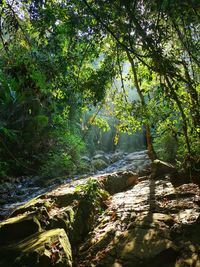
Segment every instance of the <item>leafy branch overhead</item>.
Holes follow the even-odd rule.
[[[146,145],[150,158],[161,157],[198,169],[200,146],[199,142],[200,132],[199,96],[200,92],[199,24],[200,12],[198,1],[176,1],[164,0],[160,1],[140,0],[130,1],[74,0],[66,1],[20,0],[16,1],[4,0],[0,4],[0,105],[0,176],[8,174],[17,175],[41,172],[45,175],[60,175],[64,173],[73,173],[77,171],[80,160],[81,153],[93,143],[85,137],[87,127],[83,128],[85,109],[91,111],[102,105],[102,112],[97,116],[89,114],[94,128],[98,125],[104,132],[112,128],[106,118],[111,117],[115,119],[116,134],[113,139],[117,144],[120,132],[126,132],[130,134],[139,130],[146,134]],[[176,147],[170,157],[163,152],[169,149],[167,139]],[[87,134],[90,135],[90,126],[88,128]]]

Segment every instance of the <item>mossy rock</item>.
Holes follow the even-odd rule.
[[[75,217],[74,210],[71,208],[73,207],[67,206],[69,207],[62,208],[57,210],[56,213],[54,210],[54,215],[50,217],[49,224],[47,227],[48,229],[63,228],[68,235],[72,230],[72,226],[74,222],[74,215]]]
[[[96,159],[92,160],[92,167],[93,165],[94,169],[99,170],[103,169],[107,167],[108,167],[108,165],[104,160],[100,159]]]
[[[41,231],[41,227],[39,222],[37,218],[34,213],[28,215],[26,214],[20,215],[16,217],[10,218],[0,223],[0,245],[10,244],[25,238],[31,235],[40,231]]]
[[[72,204],[75,199],[76,201],[77,197],[77,192],[75,192],[75,188],[67,187],[65,188],[61,188],[60,190],[56,190],[49,193],[46,196],[54,201],[56,205],[58,205],[60,207],[66,207]]]
[[[72,267],[72,257],[71,246],[68,239],[67,235],[63,229],[54,229],[52,230],[35,234],[28,238],[23,240],[20,242],[11,246],[4,247],[0,252],[0,267],[6,266],[13,267],[48,267],[52,266],[59,267]]]
[[[153,161],[151,165],[152,172],[151,176],[153,177],[151,178],[157,178],[163,176],[167,174],[177,174],[177,169],[171,164],[157,159]]]
[[[107,191],[112,195],[127,189],[128,188],[135,185],[137,183],[138,179],[138,174],[135,173],[131,171],[121,171],[119,172],[112,173],[110,174],[102,175],[102,178],[101,176],[100,180],[103,184],[106,191]]]
[[[94,225],[97,217],[98,211],[95,207],[95,206],[92,202],[87,200],[88,199],[81,199],[76,207],[74,207],[74,218],[71,231],[69,233],[69,238],[72,245],[74,246],[81,243],[85,238],[89,232],[90,232]]]
[[[50,201],[46,199],[42,199],[41,196],[37,196],[39,197],[36,197],[32,199],[25,204],[21,206],[20,206],[12,212],[11,216],[9,217],[14,217],[20,214],[22,214],[26,212],[32,212],[37,210],[38,208],[43,207],[49,205],[50,205]]]
[[[93,159],[94,160],[99,160],[99,159],[103,160],[106,164],[110,164],[110,160],[108,156],[104,154],[98,154],[94,156]]]

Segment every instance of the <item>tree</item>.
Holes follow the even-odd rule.
[[[100,53],[101,41],[97,43],[99,35],[94,29],[96,23],[91,16],[86,17],[79,13],[73,3],[62,3],[55,1],[44,2],[40,1],[19,1],[13,2],[3,1],[1,8],[1,30],[0,34],[1,40],[1,103],[2,107],[0,116],[1,126],[1,142],[0,146],[2,170],[7,164],[7,170],[11,174],[37,173],[40,167],[47,173],[55,168],[55,162],[59,165],[63,161],[63,169],[71,171],[76,167],[82,145],[80,131],[77,125],[82,107],[89,103],[95,103],[101,100],[104,94],[104,88],[109,81],[112,70],[112,65],[109,59],[110,55],[105,56],[98,68],[93,69],[93,63]],[[93,31],[88,31],[88,24],[93,25]]]
[[[2,110],[0,116],[1,125],[0,129],[1,141],[1,165],[25,162],[26,167],[30,169],[44,165],[48,154],[54,162],[53,156],[63,147],[63,158],[75,165],[77,156],[71,152],[76,151],[77,138],[81,135],[77,125],[83,106],[95,105],[104,99],[107,90],[111,89],[113,77],[120,77],[122,85],[122,90],[116,100],[118,106],[116,112],[123,123],[118,126],[121,130],[136,129],[146,126],[147,143],[150,157],[154,159],[153,138],[155,145],[161,134],[173,135],[178,145],[179,160],[198,161],[200,128],[199,103],[200,86],[199,81],[199,6],[198,1],[179,1],[173,2],[169,0],[155,1],[146,0],[124,1],[106,1],[101,0],[83,1],[72,0],[68,1],[44,0],[10,1],[3,0],[1,4],[0,36],[1,62],[1,100]],[[135,87],[139,96],[139,101],[127,102],[121,66],[127,60],[132,68],[127,77]],[[12,147],[16,148],[15,152]]]
[[[199,80],[198,76],[199,68],[199,57],[198,52],[199,46],[198,42],[199,36],[199,5],[197,1],[177,1],[172,3],[171,1],[142,1],[138,0],[134,1],[92,1],[88,2],[84,0],[89,12],[93,15],[97,22],[101,25],[105,32],[111,36],[115,42],[121,46],[121,50],[126,54],[132,66],[133,71],[136,75],[135,61],[147,67],[150,72],[155,75],[159,83],[156,87],[161,89],[162,97],[168,98],[171,105],[171,111],[176,113],[180,122],[177,131],[179,142],[183,135],[185,139],[186,149],[184,153],[185,157],[189,159],[196,155],[196,150],[195,146],[198,144],[199,130],[200,125],[199,120]],[[138,91],[140,96],[141,104],[144,105],[143,94]],[[152,96],[157,89],[153,85],[151,91]],[[160,127],[154,123],[154,127]],[[135,83],[138,90],[136,78]]]

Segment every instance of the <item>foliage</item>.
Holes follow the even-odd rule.
[[[81,107],[89,103],[95,103],[103,97],[105,88],[111,80],[107,73],[112,71],[108,55],[94,71],[92,64],[99,54],[96,44],[98,33],[83,34],[88,30],[88,23],[95,24],[90,17],[82,19],[70,3],[65,5],[56,1],[47,2],[44,9],[41,2],[36,1],[15,2],[3,1],[0,8],[1,16],[0,48],[1,52],[0,60],[1,64],[0,81],[0,102],[1,106],[0,117],[0,151],[1,171],[2,175],[8,174],[17,175],[35,173],[42,170],[44,175],[55,175],[64,171],[75,171],[83,145],[77,123],[79,119]]]
[[[0,162],[1,174],[22,174],[37,173],[39,169],[45,172],[53,173],[59,163],[62,170],[74,171],[82,149],[80,138],[81,134],[78,130],[82,108],[88,106],[95,106],[107,96],[113,101],[108,113],[118,119],[116,134],[116,143],[119,131],[131,133],[144,128],[146,133],[146,138],[149,155],[153,153],[152,139],[158,154],[167,159],[174,160],[165,153],[165,149],[172,149],[167,144],[167,140],[173,144],[174,139],[177,146],[173,151],[173,158],[184,163],[186,159],[198,161],[200,129],[199,98],[200,89],[199,76],[200,63],[199,58],[199,6],[198,1],[171,1],[167,0],[159,1],[142,0],[130,1],[77,0],[63,1],[38,1],[34,0],[20,1],[13,1],[3,0],[0,7],[0,106]],[[103,130],[108,130],[108,125],[98,115],[93,123],[101,126]],[[137,91],[137,98],[132,98],[129,94],[131,88]],[[128,64],[126,69],[123,64]]]
[[[178,143],[177,145],[177,140],[167,132],[168,133],[165,133],[161,136],[160,137],[155,139],[154,144],[155,149],[157,153],[159,159],[160,159],[167,162],[176,163],[177,157],[177,149]]]
[[[83,165],[79,164],[80,160],[80,155],[84,150],[84,144],[80,137],[80,135],[74,134],[73,133],[68,131],[64,132],[59,131],[55,133],[55,137],[52,139],[57,143],[52,146],[52,147],[48,153],[47,156],[46,160],[45,160],[41,169],[43,175],[51,177],[59,176],[68,174],[72,174],[78,172],[82,170],[82,166]]]
[[[148,139],[146,144],[150,144],[150,134],[161,143],[160,135],[159,133],[161,127],[164,133],[168,132],[166,136],[176,136],[178,147],[178,157],[183,163],[185,158],[193,159],[200,153],[194,148],[193,143],[199,144],[199,130],[200,126],[199,115],[199,57],[198,53],[199,45],[199,7],[197,1],[182,1],[172,2],[167,0],[154,2],[146,0],[128,1],[89,1],[85,0],[84,2],[88,8],[88,12],[92,14],[105,33],[109,35],[114,41],[110,43],[114,50],[117,45],[120,60],[116,63],[119,65],[119,76],[121,80],[122,93],[115,96],[116,110],[116,115],[122,121],[118,128],[123,131],[133,131],[142,125],[145,125]],[[132,81],[138,93],[139,98],[139,102],[132,101],[126,96],[124,82],[132,79]],[[122,68],[119,64],[122,58],[130,62],[131,70],[127,76],[123,75]]]
[[[76,191],[82,193],[81,198],[83,200],[90,204],[92,204],[95,208],[97,210],[100,212],[102,212],[102,207],[103,201],[104,201],[109,197],[109,193],[101,188],[101,186],[98,180],[90,178],[85,184],[83,184],[76,186]]]

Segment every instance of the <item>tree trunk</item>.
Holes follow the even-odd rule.
[[[130,51],[126,51],[129,61],[131,65],[132,71],[134,76],[135,86],[138,94],[140,98],[141,104],[144,108],[145,110],[146,108],[145,100],[139,85],[137,74],[134,62],[129,52]],[[147,147],[149,158],[153,161],[155,158],[156,160],[156,154],[154,150],[152,142],[151,133],[150,127],[148,123],[146,123],[145,127],[146,135],[146,139]]]
[[[190,158],[191,155],[191,150],[189,138],[188,133],[188,128],[186,114],[185,116],[184,110],[178,97],[171,83],[170,82],[169,78],[166,76],[165,75],[165,79],[167,83],[167,84],[171,91],[171,94],[177,105],[180,111],[183,122],[183,131],[186,143],[188,154]]]

